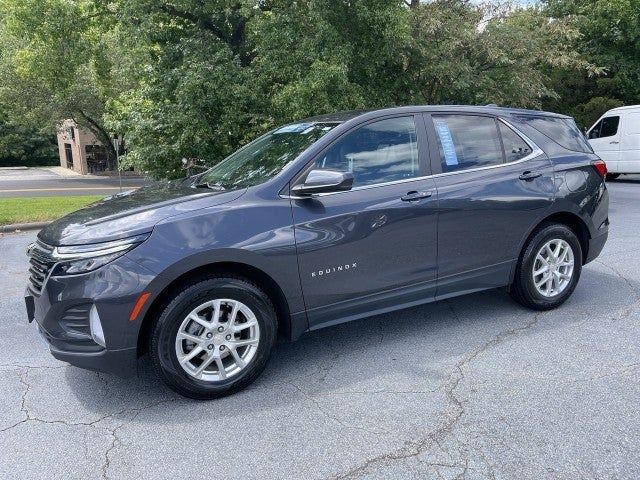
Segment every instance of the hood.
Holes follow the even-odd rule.
[[[95,243],[119,239],[151,231],[154,225],[168,217],[191,211],[226,203],[240,197],[247,190],[219,191],[192,187],[192,181],[184,180],[159,182],[133,191],[129,191],[107,197],[58,219],[41,230],[37,237],[42,241],[53,246]]]

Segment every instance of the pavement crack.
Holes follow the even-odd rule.
[[[346,423],[342,421],[339,417],[324,409],[320,402],[313,396],[304,391],[301,387],[292,382],[285,382],[295,389],[314,405],[315,408],[328,418],[336,422],[344,428],[360,430],[372,434],[378,435],[391,433],[385,429],[381,428],[379,429],[383,431],[376,431],[363,427]]]
[[[610,270],[623,280],[635,294],[637,298],[640,298],[640,292],[637,287],[632,280],[627,277],[621,272],[616,268],[606,263],[599,259],[595,259],[594,262],[599,264]]]
[[[632,303],[628,305],[624,308],[616,312],[621,312],[619,317],[614,316],[612,319],[617,320],[623,320],[629,317],[633,313],[636,308],[640,307],[640,291],[634,282],[626,276],[616,268],[604,262],[599,259],[595,259],[594,262],[599,264],[610,270],[617,276],[625,282],[629,288],[634,294],[635,298]]]
[[[117,446],[121,444],[121,441],[116,432],[126,424],[126,422],[123,422],[114,428],[109,430],[109,434],[110,434],[112,438],[111,442],[108,446],[104,453],[104,458],[103,463],[101,467],[101,475],[104,480],[109,479],[108,472],[111,465],[111,453]],[[130,421],[134,420],[139,413],[139,412],[133,416]]]
[[[0,364],[0,368],[23,369],[33,370],[36,369],[60,369],[67,368],[71,365],[48,366],[44,365],[37,366],[39,365],[30,365],[15,363],[10,363],[8,364]]]
[[[440,387],[428,390],[391,390],[387,389],[373,390],[355,390],[339,391],[319,393],[317,396],[322,397],[343,396],[352,395],[410,395],[414,394],[419,395],[423,395],[435,393],[442,389]]]
[[[92,422],[92,426],[96,426],[97,423],[106,419],[127,414],[132,414],[131,418],[118,424],[118,425],[112,428],[100,427],[106,429],[112,438],[111,442],[105,450],[103,463],[101,469],[103,479],[109,479],[108,472],[112,462],[110,457],[111,453],[117,446],[122,444],[121,440],[118,436],[117,432],[126,425],[134,420],[144,411],[159,405],[176,402],[179,399],[169,399],[149,403],[140,407],[132,407],[126,408],[114,413],[107,415],[96,421]]]
[[[498,345],[510,337],[530,329],[537,325],[543,312],[536,312],[532,319],[523,325],[503,331],[470,353],[466,355],[454,366],[453,370],[444,384],[447,403],[445,410],[444,417],[439,426],[422,438],[418,440],[407,442],[404,447],[369,459],[361,465],[328,478],[332,480],[343,480],[359,478],[370,473],[380,467],[411,458],[414,458],[427,451],[435,445],[439,445],[443,439],[449,435],[465,412],[464,400],[456,394],[456,390],[465,377],[465,371],[473,360],[490,349]],[[456,318],[460,318],[453,308],[449,303],[450,309]]]

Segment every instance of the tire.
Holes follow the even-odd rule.
[[[620,177],[621,174],[619,173],[607,173],[606,175],[606,179],[607,181],[611,181],[616,179]]]
[[[578,238],[570,228],[563,224],[547,223],[540,226],[530,237],[524,246],[517,265],[514,281],[510,289],[510,294],[517,302],[526,307],[537,310],[549,310],[557,307],[566,301],[572,294],[579,280],[581,272],[583,254]],[[541,251],[549,242],[553,252],[560,245],[570,246],[570,253],[573,257],[573,263],[569,280],[565,276],[569,273],[568,262],[558,263],[550,255],[551,265],[543,258],[548,255],[547,251]],[[547,271],[536,276],[539,283],[545,278],[554,277],[550,288],[548,280],[538,288],[534,282],[534,266],[538,272],[544,269],[546,265]],[[562,249],[557,256],[562,257]],[[539,252],[542,258],[537,259]],[[547,296],[543,291],[547,289]],[[556,286],[555,291],[552,285]]]
[[[208,400],[232,394],[244,388],[257,378],[266,365],[277,336],[277,320],[274,308],[269,298],[259,287],[242,278],[230,276],[219,276],[202,279],[183,288],[168,304],[151,330],[149,351],[155,369],[158,375],[171,389],[184,396],[200,400]],[[191,359],[187,358],[195,349],[199,352]],[[184,361],[184,368],[178,360],[179,354]],[[235,310],[235,321],[230,321]],[[204,368],[198,376],[199,367]]]

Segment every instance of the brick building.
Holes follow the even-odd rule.
[[[116,170],[115,165],[109,166],[106,150],[100,141],[89,131],[77,126],[75,122],[71,120],[65,120],[59,127],[57,136],[59,152],[60,165],[73,170],[81,174],[97,173]]]

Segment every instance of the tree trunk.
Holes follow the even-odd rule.
[[[96,138],[101,142],[105,149],[107,157],[107,169],[113,171],[117,170],[117,153],[114,146],[112,138],[106,130],[98,121],[91,118],[81,110],[77,110],[80,118],[79,121],[74,119],[78,124],[86,128],[93,133]]]

